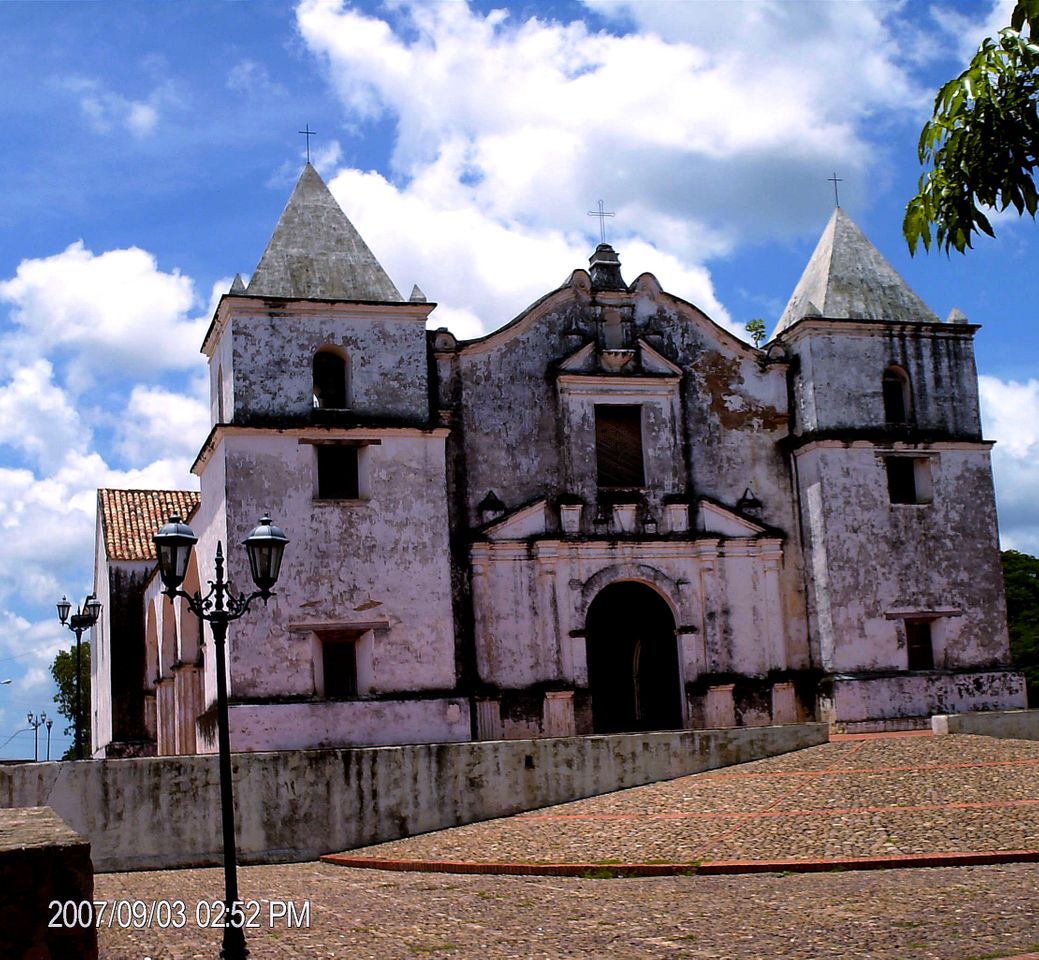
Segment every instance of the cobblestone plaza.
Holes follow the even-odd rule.
[[[351,852],[397,870],[345,868],[328,862],[242,868],[240,895],[259,904],[248,940],[252,958],[540,957],[853,958],[975,960],[1020,956],[1039,949],[1039,863],[1026,862],[920,869],[849,870],[842,859],[891,856],[912,864],[934,854],[1005,855],[1020,861],[1039,858],[1039,743],[963,736],[903,736],[847,739],[779,757]],[[220,869],[97,875],[95,900],[182,900],[190,922],[178,929],[102,927],[101,956],[113,960],[213,957],[219,951],[220,931],[198,927],[196,905],[222,896]],[[800,861],[770,873],[728,876],[612,877],[627,864],[749,863]],[[584,864],[583,876],[505,876],[398,870],[402,862],[436,871],[472,864]],[[309,927],[291,926],[307,903]],[[825,873],[800,873],[800,866],[833,867]],[[291,902],[296,914],[280,913]]]

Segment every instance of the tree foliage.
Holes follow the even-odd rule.
[[[1029,702],[1031,706],[1039,706],[1039,558],[1015,551],[1002,551],[1003,574],[1006,594],[1011,653],[1014,665],[1024,673],[1028,684]]]
[[[964,72],[941,87],[934,101],[933,116],[923,127],[918,144],[918,157],[925,170],[918,182],[918,192],[907,204],[902,231],[913,255],[921,241],[929,251],[932,240],[932,227],[937,248],[962,252],[971,247],[973,234],[995,235],[984,209],[1003,211],[1012,206],[1020,215],[1027,211],[1034,218],[1039,201],[1035,181],[1039,158],[1039,46],[1032,38],[1039,39],[1039,0],[1018,0],[1009,25],[994,38],[986,38]]]
[[[74,759],[75,753],[76,669],[76,652],[74,642],[70,649],[58,651],[50,669],[58,690],[53,698],[59,713],[70,722],[64,729],[64,734],[73,738],[61,759]],[[81,644],[81,663],[80,674],[82,713],[81,720],[81,734],[84,756],[89,756],[91,739],[90,734],[90,642],[84,640]]]
[[[765,338],[767,332],[764,320],[760,318],[755,318],[746,323],[746,330],[751,337],[755,346],[758,347]]]

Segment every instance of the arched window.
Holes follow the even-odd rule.
[[[902,368],[892,364],[883,373],[882,383],[885,417],[886,424],[905,425],[909,423],[912,415],[912,403],[911,388],[908,373]]]
[[[333,348],[324,347],[315,354],[313,360],[313,388],[314,406],[318,408],[343,409],[348,407],[347,372],[347,361],[345,356]]]

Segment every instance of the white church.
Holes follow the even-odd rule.
[[[184,589],[207,584],[218,542],[224,544],[230,578],[244,589],[251,582],[241,539],[267,511],[290,538],[275,596],[229,628],[228,673],[232,749],[250,751],[791,723],[815,717],[844,730],[911,728],[935,713],[1023,707],[1025,681],[1010,666],[988,441],[982,439],[971,325],[956,311],[943,323],[910,289],[841,209],[835,210],[770,340],[760,350],[727,332],[645,272],[627,283],[615,250],[601,243],[584,268],[488,336],[461,342],[445,329],[426,330],[434,308],[417,287],[404,298],[308,163],[247,286],[238,278],[221,300],[202,346],[210,371],[212,429],[192,467],[202,491],[99,490],[94,590],[103,604],[91,665],[94,757],[185,754],[215,751],[215,680],[212,642],[185,604],[163,596],[150,537],[175,512],[200,537]]]

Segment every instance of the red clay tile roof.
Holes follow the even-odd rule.
[[[198,509],[201,495],[196,491],[176,490],[146,490],[98,489],[98,510],[101,517],[106,556],[110,560],[141,561],[157,559],[152,537],[174,511],[186,520]]]

